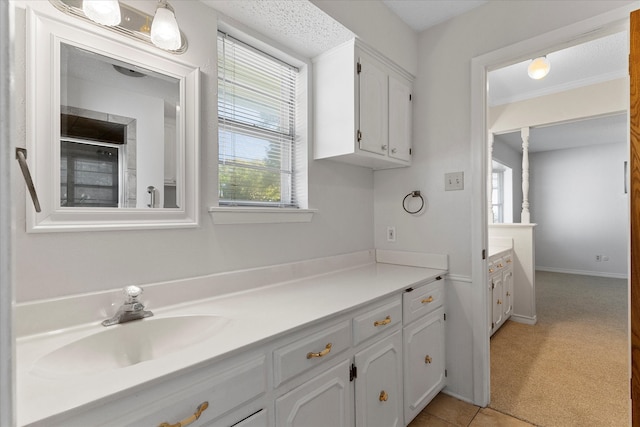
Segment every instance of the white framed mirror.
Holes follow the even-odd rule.
[[[38,232],[191,227],[198,226],[199,69],[178,60],[172,55],[83,22],[51,8],[52,12],[27,9],[27,159],[40,200],[41,212],[36,212],[27,200],[27,232]]]

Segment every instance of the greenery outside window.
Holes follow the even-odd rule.
[[[283,62],[224,33],[218,32],[218,111],[219,139],[218,178],[219,205],[224,206],[299,207],[297,195],[295,162],[296,154],[296,93],[298,68]]]

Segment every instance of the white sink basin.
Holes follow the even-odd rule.
[[[44,376],[53,376],[84,375],[122,368],[158,358],[212,338],[229,323],[229,319],[211,315],[189,315],[191,316],[153,317],[103,328],[94,334],[82,338],[63,346],[45,355],[35,363],[32,373]]]

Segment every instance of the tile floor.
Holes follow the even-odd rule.
[[[451,427],[455,426],[460,427],[533,427],[533,425],[507,415],[501,413],[489,408],[481,408],[472,404],[462,401],[442,393],[439,393],[432,401],[414,420],[410,423],[408,427]]]

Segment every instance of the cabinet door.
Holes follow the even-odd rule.
[[[356,404],[356,427],[399,427],[403,425],[402,399],[402,334],[400,330],[355,355],[355,365],[359,371],[355,382]]]
[[[353,391],[349,377],[350,359],[348,359],[289,392],[276,400],[276,426],[281,427],[348,427],[352,425],[353,409]]]
[[[412,116],[411,87],[409,83],[393,76],[389,76],[389,156],[401,160],[408,162],[410,160]]]
[[[504,294],[503,301],[503,314],[504,318],[503,321],[507,319],[512,313],[513,309],[513,272],[510,268],[504,271],[503,278],[503,290]]]
[[[409,423],[433,398],[445,386],[445,357],[444,326],[444,308],[440,308],[429,315],[404,328],[404,402],[405,424]]]
[[[388,150],[388,87],[387,74],[377,62],[365,55],[360,55],[359,89],[359,149],[377,154],[386,155]]]
[[[491,277],[492,285],[492,299],[493,303],[492,308],[492,331],[494,331],[501,325],[503,318],[503,277],[501,272]]]

